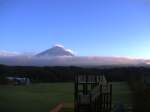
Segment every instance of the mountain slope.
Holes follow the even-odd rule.
[[[61,56],[74,56],[73,52],[69,49],[65,49],[63,46],[59,45],[56,45],[51,48],[36,55],[36,56],[41,57],[48,57]]]

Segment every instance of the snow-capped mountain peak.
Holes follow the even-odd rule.
[[[55,45],[51,48],[36,55],[36,56],[41,57],[46,57],[59,56],[74,56],[74,52],[72,50],[68,49],[67,50],[64,46],[57,44]]]

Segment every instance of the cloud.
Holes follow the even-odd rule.
[[[5,50],[1,51],[0,52],[0,56],[16,56],[20,54],[16,52],[15,52],[3,51]]]
[[[59,47],[64,48],[64,46],[60,44],[54,44],[53,47]]]
[[[136,66],[141,65],[148,65],[150,64],[150,60],[146,59],[148,60],[144,59],[131,57],[111,56],[113,57],[99,56],[63,56],[56,56],[38,57],[33,53],[19,53],[15,52],[1,51],[0,54],[0,64],[11,65],[28,66],[93,66],[110,65],[132,65]],[[72,50],[68,49],[67,49],[63,46],[59,44],[55,44],[54,47],[60,47],[65,51],[72,52],[70,53],[75,54]]]
[[[66,49],[63,45],[59,44],[56,44],[52,47],[58,47],[62,48],[66,51],[69,52],[74,55],[76,54],[73,50],[69,49]]]
[[[74,55],[78,54],[73,51],[74,50],[69,49],[65,49],[65,51],[69,52]]]
[[[93,66],[110,65],[132,65],[136,66],[146,64],[149,62],[150,62],[149,60],[139,59],[131,59],[123,57],[103,57],[95,56],[91,57],[87,56],[82,56],[66,57],[68,56],[52,57],[46,58],[30,56],[2,56],[4,57],[0,57],[0,64],[11,65],[28,66]]]

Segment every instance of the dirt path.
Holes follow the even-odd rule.
[[[49,111],[51,112],[58,112],[62,109],[64,104],[63,103],[59,103],[59,104],[55,106],[52,110]]]
[[[74,104],[72,103],[66,103],[62,102],[57,105],[51,110],[48,112],[58,112],[63,108],[74,108]]]

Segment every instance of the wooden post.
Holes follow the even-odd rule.
[[[77,96],[78,98],[77,93],[77,84],[78,86],[77,82],[77,78],[78,76],[77,75],[79,74],[74,74],[74,111],[77,112],[78,112],[77,107],[78,109],[77,104],[78,106],[78,101]]]
[[[102,85],[100,85],[100,91],[99,102],[99,106],[100,104],[99,110],[102,112],[102,99],[103,101],[102,94]]]
[[[88,76],[89,75],[85,74],[85,78],[86,82],[85,87],[85,93],[87,96],[88,88]]]
[[[112,106],[112,84],[110,84],[110,93],[109,98],[110,96],[109,101],[110,108],[109,106],[109,112],[111,112]]]

